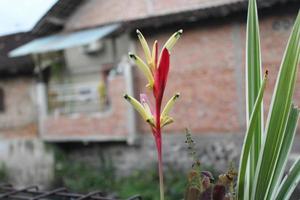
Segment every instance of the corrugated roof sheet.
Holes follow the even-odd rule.
[[[44,53],[49,52],[56,51],[77,46],[85,45],[102,38],[108,35],[117,30],[121,26],[118,24],[113,24],[115,25],[110,25],[86,30],[69,33],[51,35],[49,36],[36,39],[20,47],[15,49],[9,53],[9,56],[14,57],[27,55],[31,54]]]

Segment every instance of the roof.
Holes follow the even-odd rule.
[[[80,46],[92,43],[94,41],[101,39],[117,30],[120,26],[118,23],[113,25],[109,25],[101,27],[74,32],[70,33],[66,33],[56,34],[44,37],[38,38],[19,47],[11,51],[9,54],[11,57],[22,56],[31,54],[42,53],[57,51],[77,46]]]
[[[28,33],[18,33],[16,34],[8,35],[0,37],[0,73],[3,74],[28,73],[32,73],[33,71],[34,66],[33,61],[30,56],[24,56],[16,58],[12,58],[8,57],[8,52],[9,52],[13,49],[33,39],[34,37],[32,34]]]
[[[78,7],[83,1],[84,0],[58,0],[50,9],[36,24],[32,30],[32,33],[39,35],[43,35],[50,34],[60,31],[63,27],[66,20]]]
[[[223,16],[232,12],[236,12],[242,10],[246,10],[247,6],[247,0],[150,0],[121,0],[123,1],[115,0],[87,0],[71,15],[65,24],[65,31],[71,31],[94,27],[117,22],[121,23],[126,22],[146,20],[150,20],[154,18],[161,18],[178,14],[185,13],[185,18],[193,17],[198,19],[219,15]],[[258,5],[260,8],[265,7],[269,7],[275,4],[290,2],[299,2],[299,0],[258,0]],[[193,16],[189,16],[188,13],[193,13]],[[157,21],[157,23],[163,23],[158,21]]]

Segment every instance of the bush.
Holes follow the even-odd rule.
[[[115,194],[121,198],[127,198],[134,195],[139,194],[143,197],[143,200],[159,200],[159,194],[157,191],[159,190],[157,169],[155,164],[147,169],[133,171],[131,175],[123,177],[118,177],[116,174],[116,169],[111,160],[102,155],[98,158],[101,160],[101,166],[96,167],[86,162],[78,162],[71,161],[62,151],[56,151],[56,159],[55,176],[53,184],[53,187],[66,187],[73,191],[86,193],[95,190],[100,190],[107,193]],[[166,196],[166,200],[182,199],[187,183],[186,174],[170,165],[165,167]]]
[[[8,175],[6,165],[5,167],[4,163],[1,163],[0,168],[0,182],[7,182],[8,180]]]

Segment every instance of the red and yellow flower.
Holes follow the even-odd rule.
[[[141,32],[137,29],[137,35],[142,47],[145,54],[146,62],[145,62],[139,57],[133,53],[129,53],[129,57],[133,60],[136,65],[143,73],[147,79],[148,83],[146,86],[148,89],[152,90],[155,101],[155,106],[153,109],[146,95],[141,93],[140,98],[140,102],[134,98],[126,94],[124,97],[136,110],[141,116],[150,126],[154,136],[156,144],[158,154],[159,168],[161,199],[162,200],[164,199],[163,192],[162,157],[162,151],[161,128],[173,122],[173,118],[169,116],[170,111],[174,105],[175,101],[180,97],[179,93],[176,93],[167,103],[161,113],[161,105],[167,81],[169,71],[170,63],[170,52],[173,47],[182,34],[182,30],[177,31],[170,37],[162,48],[162,50],[158,58],[158,43],[156,40],[154,43],[151,52],[147,42]]]

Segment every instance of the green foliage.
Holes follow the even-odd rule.
[[[160,199],[158,191],[159,187],[157,184],[158,179],[158,175],[157,171],[155,167],[151,167],[151,168],[134,172],[133,174],[127,177],[121,178],[119,180],[119,184],[118,191],[121,197],[125,198],[131,196],[135,194],[141,194],[144,200],[158,200]],[[165,192],[166,196],[165,199],[167,200],[182,199],[186,185],[187,185],[186,176],[183,172],[170,166],[165,167],[165,183],[167,186]]]
[[[75,191],[82,192],[88,192],[92,190],[99,190],[99,188],[104,192],[111,192],[112,189],[115,188],[116,180],[115,181],[114,167],[109,164],[105,164],[97,168],[95,168],[83,162],[70,162],[61,162],[56,164],[55,177],[55,185],[63,185]]]
[[[63,152],[55,148],[55,157],[56,161],[55,166],[55,176],[53,184],[57,187],[62,185],[72,189],[72,190],[80,192],[89,192],[92,190],[97,190],[101,189],[104,192],[111,192],[116,186],[115,169],[112,161],[108,159],[104,156],[100,154],[99,159],[102,164],[97,167],[92,166],[84,162],[76,162],[71,159]]]
[[[8,174],[6,166],[5,167],[4,163],[1,163],[0,168],[0,182],[7,182],[8,180]]]
[[[293,171],[293,177],[286,176],[286,181],[282,183],[282,177],[295,135],[297,124],[299,117],[299,109],[292,105],[292,99],[294,92],[297,78],[300,55],[300,12],[299,12],[293,29],[281,64],[280,69],[276,83],[265,129],[263,129],[263,123],[262,113],[257,111],[254,107],[262,108],[262,102],[259,98],[258,88],[262,87],[261,80],[261,69],[259,33],[259,27],[257,13],[256,0],[249,0],[247,28],[247,59],[247,67],[246,71],[247,83],[246,87],[247,93],[247,125],[248,129],[246,135],[240,162],[239,177],[237,187],[238,195],[238,199],[243,200],[250,199],[254,200],[259,199],[270,200],[277,199],[283,189],[286,193],[291,194],[295,187],[292,186],[298,184],[300,171]],[[263,140],[261,140],[262,129],[263,131]],[[296,162],[295,166],[298,166]]]
[[[253,139],[258,132],[256,132],[257,125],[256,123],[259,119],[261,103],[262,103],[263,96],[266,85],[267,77],[267,73],[264,79],[256,101],[253,110],[250,120],[249,124],[244,141],[244,144],[242,150],[240,163],[240,167],[238,179],[238,194],[241,199],[245,198],[244,192],[248,192],[248,188],[244,188],[250,185],[247,184],[244,183],[247,181],[250,183],[250,179],[246,176],[247,168],[249,171],[250,165],[246,166],[252,161],[248,159],[254,151],[251,152],[251,148],[254,140]]]
[[[300,172],[299,174],[300,168],[300,158],[298,158],[298,159],[294,164],[288,173],[284,178],[281,183],[280,187],[278,189],[276,196],[276,200],[289,200],[292,193],[296,187],[300,180]]]
[[[260,41],[257,10],[256,1],[249,0],[248,12],[247,31],[246,37],[247,39],[246,48],[246,91],[247,95],[246,99],[247,103],[246,108],[247,113],[246,116],[247,126],[251,125],[250,124],[250,120],[251,116],[254,111],[255,103],[258,96],[259,91],[261,87],[262,77]],[[247,171],[248,175],[246,178],[248,188],[242,188],[247,192],[251,191],[253,181],[255,174],[255,169],[258,161],[262,138],[263,128],[263,108],[262,104],[259,104],[257,110],[257,114],[255,115],[255,119],[253,123],[253,135],[251,138],[252,141],[250,150],[251,152],[249,156],[249,162],[247,162]]]
[[[223,199],[234,200],[235,198],[234,185],[237,174],[232,162],[229,169],[226,173],[219,175],[216,182],[213,174],[209,171],[202,171],[202,166],[200,162],[199,158],[196,154],[195,147],[195,143],[192,138],[192,136],[188,129],[186,129],[186,140],[185,142],[188,146],[188,151],[190,156],[192,157],[193,161],[192,169],[188,173],[188,184],[185,193],[184,199],[187,200],[225,200]],[[259,96],[261,96],[260,99],[262,99],[262,93],[260,90]]]
[[[100,190],[109,193],[117,194],[119,196],[124,199],[137,194],[141,194],[144,200],[160,200],[158,191],[159,185],[157,184],[158,178],[157,170],[154,164],[150,167],[146,169],[133,171],[131,175],[122,177],[118,177],[116,174],[116,170],[115,166],[109,158],[104,156],[100,156],[99,159],[101,163],[99,166],[93,166],[86,162],[72,161],[63,151],[56,151],[56,156],[55,179],[53,183],[53,187],[59,187],[63,186],[68,188],[71,190],[81,192],[89,192],[95,190]],[[165,181],[168,186],[166,189],[166,200],[182,199],[187,182],[186,179],[186,174],[170,165],[165,167]]]
[[[203,190],[202,186],[201,167],[199,156],[197,156],[195,149],[195,143],[192,138],[191,134],[187,128],[186,130],[186,140],[185,142],[188,146],[188,151],[193,160],[192,169],[189,176],[189,187],[197,188],[201,193]]]

